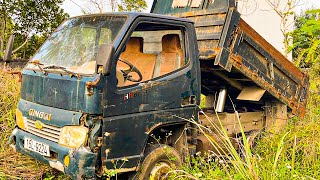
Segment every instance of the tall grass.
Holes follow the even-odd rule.
[[[263,179],[267,180],[284,179],[320,179],[320,123],[319,119],[320,113],[320,107],[317,106],[317,101],[319,98],[317,94],[313,94],[309,96],[308,112],[305,119],[292,118],[284,129],[276,133],[264,132],[261,137],[256,143],[256,145],[253,149],[248,142],[248,138],[242,129],[241,134],[241,140],[238,145],[240,148],[240,152],[232,145],[232,138],[228,137],[226,130],[222,127],[222,123],[218,124],[214,124],[212,120],[207,116],[208,121],[211,122],[211,130],[192,120],[189,121],[198,126],[200,132],[207,137],[218,153],[214,152],[209,152],[205,155],[194,157],[188,160],[183,167],[182,170],[190,176],[191,175],[196,179],[247,179],[251,180]],[[242,126],[236,111],[236,121],[240,127]],[[220,138],[218,143],[213,137],[218,133]],[[182,177],[181,173],[172,178]]]
[[[14,126],[15,109],[19,98],[20,87],[20,83],[18,83],[18,78],[5,72],[7,71],[11,71],[13,69],[3,69],[5,70],[0,70],[0,132],[1,130],[0,139],[0,152],[4,152],[5,148],[4,144],[7,139],[10,132]]]
[[[39,162],[35,161],[35,160],[18,153],[12,151],[7,144],[8,139],[15,125],[15,111],[18,101],[20,97],[20,84],[16,75],[13,75],[6,73],[12,71],[18,71],[21,69],[13,69],[6,67],[1,66],[0,69],[0,179],[42,179],[46,177],[54,177],[57,172]]]

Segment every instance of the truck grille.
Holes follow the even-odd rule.
[[[35,123],[36,121],[28,119],[25,119],[26,129],[26,131],[33,134],[38,136],[52,141],[58,143],[61,130],[62,129],[53,126],[44,124],[42,129],[37,129],[35,125]]]

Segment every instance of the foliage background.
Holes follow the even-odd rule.
[[[35,52],[48,36],[48,35],[52,33],[59,24],[67,18],[69,17],[59,5],[64,1],[62,0],[49,0],[41,2],[37,0],[2,0],[0,3],[0,57],[4,55],[4,51],[9,38],[13,33],[16,37],[14,43],[13,58],[18,58],[27,59],[35,53]]]

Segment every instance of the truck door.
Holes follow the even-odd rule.
[[[102,160],[103,164],[110,168],[114,169],[116,162],[116,167],[126,169],[123,171],[133,170],[143,156],[143,152],[147,139],[152,133],[152,131],[162,125],[186,122],[184,118],[189,118],[196,114],[196,104],[199,103],[200,93],[200,88],[199,63],[197,57],[197,48],[194,29],[192,23],[173,20],[167,20],[159,18],[147,18],[141,17],[136,19],[116,51],[110,77],[107,81],[104,97],[104,104],[103,135]]]

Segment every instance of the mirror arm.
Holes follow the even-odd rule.
[[[19,79],[18,78],[18,82],[22,82],[22,75],[21,71],[6,71],[7,74],[16,75],[18,75]]]
[[[96,75],[94,79],[92,81],[86,82],[86,86],[87,88],[91,88],[97,86],[101,79],[101,74],[97,74],[99,75]]]
[[[102,73],[104,75],[108,75],[110,74],[111,66],[110,68],[112,59],[114,57],[115,49],[113,45],[111,44],[104,44],[100,46],[99,49],[97,57],[97,71],[98,73]]]

